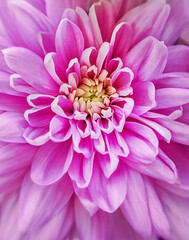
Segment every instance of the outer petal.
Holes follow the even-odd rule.
[[[47,15],[55,27],[55,29],[58,25],[62,17],[64,10],[67,8],[75,9],[78,6],[86,10],[88,6],[88,2],[86,5],[86,0],[68,0],[70,1],[64,0],[56,0],[56,2],[53,0],[45,0],[46,2],[46,7]]]
[[[53,183],[60,179],[67,171],[72,160],[72,146],[70,141],[68,140],[67,142],[61,143],[57,143],[49,142],[41,147],[37,153],[32,164],[31,173],[31,177],[34,182],[41,185],[48,185]]]
[[[189,55],[189,48],[188,46],[180,45],[175,45],[177,46],[172,46],[168,47],[168,57],[167,64],[165,70],[165,72],[169,72],[167,73],[174,72],[189,72],[189,65],[188,61]]]
[[[164,29],[161,39],[164,40],[166,45],[171,45],[175,43],[175,42],[180,36],[183,31],[185,25],[187,20],[188,20],[188,10],[187,12],[188,5],[188,1],[186,0],[168,0],[167,2],[169,3],[171,7],[171,11],[166,23]]]
[[[74,180],[76,183],[77,187],[82,188],[87,187],[91,179],[91,177],[93,173],[93,169],[94,153],[90,158],[86,158],[83,154],[79,154],[75,152],[74,151],[73,158],[73,159],[68,171],[69,174],[72,180]]]
[[[25,48],[12,47],[4,50],[3,51],[7,65],[14,71],[20,75],[25,81],[35,88],[45,93],[56,93],[58,89],[58,86],[46,71],[44,67],[43,60],[36,54]]]
[[[115,16],[115,11],[112,4],[108,1],[100,1],[97,3],[93,4],[91,8],[90,7],[89,16],[90,16],[96,40],[98,40],[97,41],[99,47],[104,41],[108,41],[108,40],[110,37],[114,27],[116,21]]]
[[[160,39],[164,26],[169,15],[170,9],[169,5],[166,4],[165,0],[150,0],[143,4],[142,4],[126,13],[120,21],[129,22],[133,28],[134,34],[133,44],[137,43],[143,39],[149,36],[152,36],[158,39]]]
[[[113,50],[113,57],[121,57],[119,58],[125,57],[130,47],[133,35],[132,29],[130,25],[127,23],[119,23],[115,28],[112,35],[110,43],[112,44]]]
[[[43,224],[56,214],[66,205],[70,198],[73,192],[72,185],[67,175],[62,180],[57,183],[47,187],[37,185],[31,181],[29,174],[27,174],[23,183],[20,194],[19,201],[19,225],[22,230],[27,230],[36,224],[41,225]],[[48,212],[47,210],[48,207]]]
[[[23,117],[23,114],[19,113],[7,112],[5,112],[0,114],[0,141],[10,142],[14,143],[24,143],[25,141],[24,137],[23,139],[23,134],[27,126],[27,123]]]
[[[147,37],[147,38],[140,42],[133,48],[130,50],[126,57],[124,61],[124,64],[128,67],[134,72],[135,78],[141,81],[156,79],[161,75],[165,67],[167,60],[167,49],[163,42],[161,42],[156,39],[152,37]]]
[[[147,200],[145,187],[144,182],[140,174],[130,169],[128,169],[128,189],[126,198],[121,207],[122,211],[127,219],[131,225],[135,230],[135,231],[144,236],[148,236],[148,238],[151,234],[152,229]]]
[[[92,178],[88,188],[92,198],[97,205],[104,210],[108,212],[112,212],[116,210],[122,203],[124,200],[126,195],[127,183],[127,173],[125,165],[121,162],[118,168],[114,174],[108,179],[105,177],[100,168],[98,164],[99,163],[95,163]]]
[[[98,239],[105,240],[106,240],[106,232],[107,228],[106,221],[107,223],[107,218],[105,213],[101,211],[97,212],[93,217],[90,217],[90,216],[86,210],[85,210],[81,204],[78,199],[76,199],[75,204],[75,209],[76,225],[77,231],[80,239],[85,240],[89,240],[87,239],[94,240]],[[85,223],[85,224],[82,223],[86,222]]]

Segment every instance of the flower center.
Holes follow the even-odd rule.
[[[116,90],[115,88],[111,86],[111,80],[110,78],[106,78],[103,80],[101,80],[97,78],[93,79],[87,78],[83,78],[78,86],[77,90],[76,88],[75,102],[79,104],[80,108],[81,109],[86,112],[91,114],[95,112],[100,113],[102,108],[103,109],[107,107],[108,107],[110,102],[109,98],[114,94],[116,94]]]

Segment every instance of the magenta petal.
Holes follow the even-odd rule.
[[[51,120],[50,125],[50,129],[49,133],[50,135],[50,139],[55,142],[60,142],[68,140],[71,136],[72,133],[71,130],[70,124],[68,119],[58,116],[56,116]]]
[[[96,204],[105,211],[109,212],[113,212],[121,205],[125,198],[127,189],[127,173],[126,168],[124,164],[120,163],[117,169],[111,176],[108,180],[102,172],[98,164],[99,163],[95,163],[92,177],[88,188],[91,195],[91,196]]]
[[[176,46],[172,46],[168,47],[168,57],[167,64],[165,70],[165,72],[169,73],[174,72],[189,72],[189,65],[188,61],[189,53],[189,48],[188,46],[180,45],[174,45]]]
[[[39,146],[45,144],[49,139],[49,131],[48,127],[34,128],[30,126],[28,126],[25,130],[23,134],[23,136],[28,143],[32,145]]]
[[[28,144],[22,144],[12,143],[14,144],[8,143],[4,143],[6,144],[0,144],[0,166],[1,164],[0,174],[2,177],[2,174],[11,173],[18,170],[22,172],[22,169],[26,170],[25,169],[30,166],[34,156],[35,156],[37,149],[37,148]],[[1,176],[0,178],[1,180]]]
[[[96,47],[96,43],[92,27],[91,20],[87,14],[82,8],[78,7],[77,6],[76,10],[68,9],[65,10],[63,14],[63,18],[66,18],[77,25],[80,29],[82,33],[84,38],[85,48],[92,47],[92,46]]]
[[[155,99],[156,93],[154,84],[151,82],[137,82],[132,85],[133,89],[133,97],[132,95],[135,104],[133,109],[133,113],[135,113],[138,115],[140,115],[148,111],[152,108],[156,106],[156,102]]]
[[[1,93],[0,94],[0,110],[5,111],[17,112],[21,112],[23,113],[27,108],[28,110],[28,105],[26,99],[22,97],[17,96],[13,96]]]
[[[56,71],[55,61],[54,58],[56,57],[56,53],[53,52],[54,53],[50,52],[52,53],[49,53],[45,56],[44,63],[46,69],[51,76],[57,83],[59,85],[61,85],[63,83],[59,77]]]
[[[73,184],[75,192],[78,197],[80,201],[84,207],[89,213],[91,217],[99,210],[98,206],[94,203],[88,190],[88,188],[78,188],[75,183],[74,186]]]
[[[156,79],[161,75],[165,67],[167,60],[167,47],[163,44],[165,43],[161,42],[151,36],[144,39],[144,40],[140,42],[134,47],[130,50],[126,57],[124,61],[124,64],[132,70],[136,79],[140,81],[146,81]]]
[[[156,92],[156,100],[157,104],[155,108],[156,109],[160,109],[169,108],[177,106],[183,105],[189,102],[189,89],[175,88],[165,88],[161,89],[157,89]]]
[[[50,186],[44,187],[45,186],[40,186],[32,182],[30,178],[29,174],[27,174],[23,182],[19,198],[19,224],[20,228],[24,231],[29,228],[30,228],[36,224],[45,224],[47,220],[48,220],[58,213],[59,213],[62,208],[66,205],[73,193],[73,187],[67,175],[57,183]],[[48,212],[43,210],[48,208]],[[40,218],[37,217],[40,216]]]
[[[56,98],[55,99],[52,104],[51,106],[53,113],[54,111],[57,115],[68,118],[73,118],[73,103],[64,96],[61,96],[61,95]]]
[[[10,6],[15,18],[15,24],[17,28],[17,30],[20,34],[27,48],[31,49],[33,51],[42,55],[42,50],[39,44],[37,36],[40,31],[49,32],[53,32],[53,28],[48,19],[45,15],[30,4],[25,1],[20,4],[18,2],[14,1],[13,3],[12,1]]]
[[[129,166],[130,166],[135,169],[139,172],[148,176],[161,180],[165,182],[172,183],[172,184],[176,182],[178,176],[177,175],[177,170],[175,165],[173,161],[172,161],[164,154],[163,154],[161,150],[160,152],[156,159],[151,163],[150,164],[136,163],[129,161],[126,158],[125,160]]]
[[[5,112],[0,114],[0,141],[16,143],[25,143],[25,139],[23,137],[24,132],[28,125],[23,116],[23,114],[19,113],[9,112]]]
[[[81,30],[73,23],[67,19],[63,19],[60,23],[56,33],[55,40],[56,50],[58,54],[60,56],[63,63],[66,67],[67,69],[68,64],[71,59],[78,58],[80,57],[84,49],[84,39]],[[71,42],[70,40],[71,38]]]
[[[25,111],[24,116],[27,121],[31,127],[44,127],[48,125],[49,125],[50,122],[54,115],[50,107],[44,107],[46,108],[36,109],[35,108]]]
[[[41,58],[36,54],[27,49],[23,48],[16,47],[12,47],[4,50],[3,51],[7,65],[14,71],[20,75],[25,81],[35,88],[42,92],[47,93],[56,93],[58,89],[58,86],[46,71],[44,67],[44,64],[42,58]]]
[[[9,83],[12,88],[20,95],[26,96],[28,94],[33,94],[37,93],[37,89],[35,89],[29,84],[24,80],[22,79],[20,75],[16,74],[12,74],[10,77],[10,83]]]
[[[118,166],[119,162],[119,157],[115,155],[111,154],[106,154],[104,155],[100,154],[97,152],[95,156],[95,160],[98,161],[99,165],[100,165],[101,169],[105,176],[107,178],[111,177],[111,176],[116,170]]]
[[[188,19],[188,10],[187,12],[188,5],[188,1],[182,0],[184,1],[174,0],[169,0],[168,3],[170,4],[171,8],[170,14],[165,25],[164,30],[161,37],[162,40],[165,41],[166,45],[170,45],[175,43],[176,41],[181,35],[185,26],[186,22]]]
[[[115,28],[112,35],[110,43],[112,44],[113,48],[113,57],[120,57],[121,59],[126,56],[127,53],[130,47],[133,35],[132,29],[130,25],[127,23],[119,23]]]
[[[150,215],[153,227],[155,228],[155,232],[160,236],[165,238],[169,237],[170,233],[170,227],[168,219],[165,212],[164,212],[162,203],[161,203],[159,198],[155,190],[154,191],[154,186],[149,182],[151,181],[145,181],[147,197],[148,201]]]
[[[93,164],[94,154],[92,157],[88,158],[86,158],[83,154],[79,154],[75,152],[74,151],[73,159],[68,171],[69,175],[73,181],[75,181],[78,188],[83,188],[87,187],[91,179],[91,178],[93,171]]]
[[[105,213],[101,211],[96,213],[92,218],[82,205],[79,200],[80,199],[76,199],[75,204],[75,222],[77,231],[80,238],[81,239],[83,240],[92,239],[90,240],[95,239],[106,240],[107,227],[106,223],[107,221],[107,217]],[[82,223],[85,222],[85,224]]]
[[[120,95],[120,96],[124,96],[127,95],[127,89],[129,88],[134,77],[133,72],[128,68],[122,68],[122,69],[117,71],[113,76],[111,81],[112,85],[117,91]]]
[[[121,207],[122,211],[127,219],[131,225],[135,230],[137,232],[145,237],[149,237],[151,234],[152,229],[150,215],[149,216],[148,202],[144,183],[143,179],[140,174],[136,172],[131,169],[128,169],[128,186],[126,199],[124,201]]]
[[[169,5],[163,0],[155,1],[151,0],[153,1],[148,1],[145,3],[129,11],[125,14],[121,20],[121,21],[130,23],[133,28],[134,35],[133,44],[139,43],[138,42],[149,36],[152,36],[158,39],[160,39],[164,26],[169,15],[170,9]]]
[[[158,140],[155,134],[150,128],[138,123],[132,122],[127,122],[123,131],[121,135],[126,142],[128,146],[131,153],[128,157],[134,161],[137,161],[145,163],[150,163],[154,161],[158,152]]]
[[[116,21],[115,17],[113,5],[112,6],[111,2],[105,1],[104,2],[100,2],[93,4],[91,8],[90,7],[89,15],[91,19],[93,29],[95,37],[99,47],[104,41],[108,41],[111,33],[112,33]]]
[[[50,95],[36,94],[32,94],[27,97],[27,102],[28,100],[29,105],[35,108],[41,109],[42,108],[49,107],[54,99],[54,97]]]
[[[55,0],[46,0],[46,9],[48,18],[50,19],[56,29],[62,17],[64,10],[68,8],[75,9],[77,6],[82,8],[87,11],[88,5],[85,0],[76,0],[72,1],[62,0],[56,0],[56,2],[53,1]]]
[[[41,185],[49,185],[55,182],[61,178],[67,171],[72,160],[73,152],[72,146],[70,141],[69,140],[63,143],[55,143],[50,141],[44,145],[40,147],[40,148],[36,155],[32,164],[31,173],[31,177],[34,182]]]

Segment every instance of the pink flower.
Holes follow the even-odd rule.
[[[0,46],[1,50],[0,57],[0,175],[1,205],[0,232],[2,240],[11,239],[58,239],[104,240],[129,239],[156,239],[161,238],[175,240],[187,240],[189,234],[188,225],[189,207],[189,166],[188,162],[189,128],[189,66],[188,61],[189,47],[185,45],[175,45],[187,26],[188,15],[186,11],[188,4],[186,0],[178,1],[151,0],[147,1],[127,0],[86,1],[82,0],[69,1],[61,0],[32,1],[20,0],[16,1],[2,0],[0,14]]]

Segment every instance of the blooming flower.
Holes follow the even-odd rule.
[[[188,180],[189,166],[188,162],[189,128],[189,92],[188,88],[189,70],[188,60],[189,46],[174,44],[180,38],[187,24],[188,15],[185,11],[188,1],[171,1],[157,0],[141,1],[119,0],[87,1],[81,0],[69,1],[61,0],[31,1],[21,0],[15,1],[3,0],[1,4],[0,67],[0,173],[1,205],[0,232],[3,239],[76,239],[100,239],[104,240],[125,239],[179,239],[186,240],[189,234],[188,225]]]

